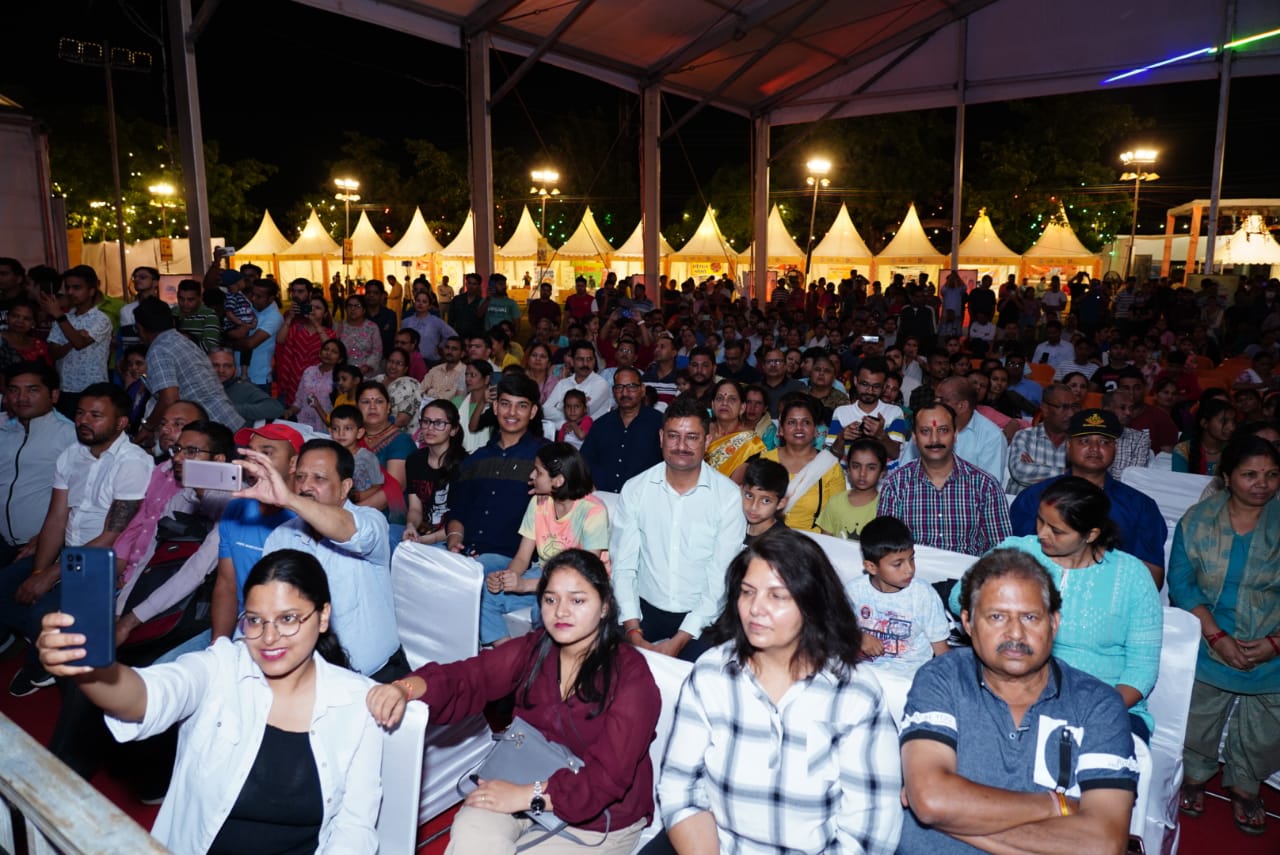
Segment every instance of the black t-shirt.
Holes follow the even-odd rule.
[[[449,483],[456,477],[457,467],[436,468],[429,465],[430,451],[423,448],[411,453],[406,460],[406,496],[416,496],[423,506],[423,532],[434,530],[439,524],[448,506]]]
[[[980,313],[990,320],[995,319],[996,295],[992,288],[978,287],[968,294],[968,307],[971,318]]]
[[[310,855],[315,852],[324,815],[322,791],[308,732],[289,732],[267,725],[258,754],[236,802],[209,850],[209,855],[241,855],[249,852],[274,855]]]

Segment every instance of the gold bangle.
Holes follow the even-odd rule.
[[[1070,807],[1064,794],[1059,791],[1054,791],[1053,794],[1055,796],[1060,814],[1062,817],[1066,817],[1070,815]]]

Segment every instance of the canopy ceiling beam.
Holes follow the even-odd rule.
[[[997,0],[958,0],[946,10],[938,13],[866,49],[849,54],[842,60],[779,92],[761,103],[758,108],[758,112],[765,114],[860,67],[865,66],[910,44],[923,36],[931,35],[938,30],[997,2]]]
[[[798,4],[801,0],[770,0],[751,13],[746,15],[729,9],[719,23],[697,38],[677,50],[675,54],[654,64],[648,72],[650,82],[656,81],[681,70],[689,63],[743,36],[749,31]]]
[[[186,37],[190,44],[194,44],[207,26],[222,0],[204,0],[200,7],[195,13]]]
[[[466,37],[470,37],[491,28],[523,1],[521,0],[488,0],[463,20],[462,28]]]
[[[490,98],[489,103],[490,109],[510,92],[537,64],[548,51],[558,42],[560,38],[592,4],[595,0],[578,0],[576,5],[534,49]]]
[[[767,42],[757,50],[714,88],[708,92],[691,108],[668,128],[663,134],[660,141],[665,141],[678,131],[681,127],[713,102],[731,85],[778,45],[787,38],[814,13],[825,4],[828,0],[812,0],[792,21],[789,25],[779,31]]]

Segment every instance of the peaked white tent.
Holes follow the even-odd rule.
[[[989,274],[996,281],[1002,281],[1008,273],[1016,273],[1021,261],[1021,256],[1009,249],[996,233],[985,208],[979,210],[978,218],[970,232],[959,246],[959,262],[962,267],[977,268],[979,277]]]
[[[893,238],[881,253],[876,256],[876,276],[887,279],[896,273],[901,273],[910,279],[921,273],[928,273],[934,282],[938,282],[938,273],[944,266],[949,268],[950,260],[933,246],[924,231],[914,204],[912,202],[902,223]]]
[[[739,254],[726,240],[718,227],[713,210],[709,205],[703,218],[691,238],[679,249],[670,256],[670,275],[679,281],[689,277],[700,279],[725,273],[734,275]]]
[[[870,278],[874,278],[871,269],[874,264],[874,256],[863,240],[852,221],[846,206],[843,202],[835,220],[823,239],[814,247],[812,261],[812,276],[824,276],[830,279],[842,279],[849,276],[849,270],[859,267],[867,268],[865,274]]]
[[[644,273],[643,254],[643,223],[638,223],[628,239],[612,254],[611,269],[621,278],[630,275],[638,275]],[[675,252],[659,231],[659,256],[661,273],[670,273],[670,258]]]
[[[1215,262],[1219,262],[1223,265],[1280,265],[1280,245],[1266,228],[1260,216],[1253,215],[1236,231],[1229,236],[1219,239],[1218,248],[1215,252]]]
[[[475,269],[474,230],[473,212],[469,211],[464,222],[453,240],[438,253],[439,265],[439,273],[442,282],[444,276],[450,277],[450,286],[456,295],[460,291],[464,274]]]
[[[1060,207],[1058,213],[1053,216],[1036,242],[1022,257],[1022,278],[1054,275],[1069,276],[1081,269],[1087,269],[1093,277],[1101,274],[1101,258],[1084,247],[1072,229],[1064,210]]]
[[[611,268],[610,260],[614,252],[613,248],[604,236],[595,219],[592,210],[588,205],[578,226],[564,244],[551,252],[545,265],[539,264],[535,277],[552,283],[563,290],[571,289],[574,278],[580,273],[600,283],[606,270]]]
[[[384,269],[383,260],[390,248],[377,233],[367,215],[367,211],[361,211],[357,225],[351,234],[352,248],[352,262],[350,266],[351,277],[358,279],[384,278]]]
[[[566,242],[555,251],[555,256],[562,258],[597,258],[605,260],[613,253],[613,248],[605,238],[596,221],[590,207],[588,205],[578,226]]]
[[[507,243],[495,250],[495,269],[507,276],[508,287],[520,284],[526,272],[533,279],[538,267],[546,265],[551,256],[551,246],[539,232],[528,207],[524,205],[516,227]]]
[[[415,208],[411,221],[402,238],[385,253],[392,268],[403,269],[402,261],[411,262],[405,277],[411,279],[422,273],[434,281],[436,270],[435,257],[443,248],[436,239],[419,208]]]
[[[277,254],[282,288],[291,280],[302,277],[326,288],[332,271],[337,271],[341,265],[342,255],[340,245],[330,236],[313,208],[311,213],[297,241],[287,249]]]
[[[291,244],[276,225],[267,209],[255,234],[247,243],[240,247],[234,260],[235,265],[252,263],[267,267],[279,281],[280,274],[277,256],[290,248]]]
[[[767,222],[766,242],[767,262],[770,268],[803,267],[805,253],[788,232],[782,220],[779,207],[775,204],[770,212]],[[754,248],[754,242],[739,257],[739,266],[749,269]]]

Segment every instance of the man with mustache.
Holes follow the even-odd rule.
[[[938,855],[975,852],[1124,852],[1139,773],[1127,713],[1120,695],[1111,687],[1051,656],[1060,620],[1061,597],[1050,576],[1031,555],[1016,549],[998,549],[983,557],[965,575],[961,583],[962,622],[974,645],[931,660],[918,670],[907,699],[900,737],[905,799],[910,808],[904,819],[899,852]]]
[[[263,503],[291,511],[297,516],[274,529],[263,544],[264,555],[283,549],[295,549],[314,554],[325,568],[332,595],[332,625],[348,654],[353,669],[380,682],[389,682],[409,672],[408,664],[398,640],[389,566],[390,552],[388,526],[385,516],[377,509],[354,505],[348,497],[353,485],[354,460],[349,450],[329,438],[310,440],[301,446],[293,467],[291,488],[267,456],[250,449],[242,450],[244,472],[255,477],[255,483],[237,492],[236,497],[256,499]]]
[[[908,525],[916,543],[975,556],[983,555],[1011,534],[1007,500],[996,481],[984,471],[955,455],[957,413],[948,404],[937,401],[916,412],[912,437],[919,457],[901,466],[882,481],[878,514],[897,517]]]

